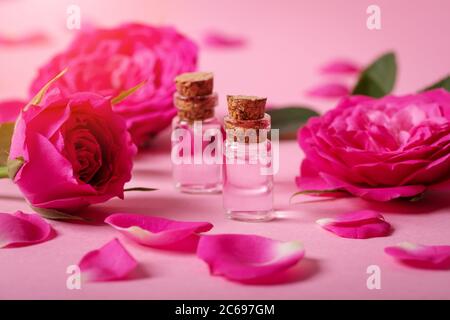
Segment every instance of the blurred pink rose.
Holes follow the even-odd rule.
[[[103,202],[115,196],[123,198],[124,184],[131,179],[132,159],[137,151],[127,131],[124,119],[113,112],[109,100],[97,94],[80,93],[64,98],[58,95],[57,90],[53,90],[41,104],[43,106],[32,106],[19,116],[14,134],[9,159],[23,159],[23,164],[13,179],[31,205],[39,208],[54,209],[62,211],[76,211],[90,204]]]
[[[301,174],[296,181],[301,190],[329,190],[340,189],[369,200],[386,201],[396,198],[417,196],[429,188],[450,188],[450,93],[441,89],[423,93],[400,97],[390,96],[378,99],[360,96],[356,96],[343,99],[337,107],[322,116],[310,119],[307,125],[300,130],[298,135],[299,143],[306,155],[301,167]]]
[[[195,70],[197,59],[197,47],[193,42],[170,27],[155,27],[137,24],[127,24],[111,29],[90,29],[82,32],[76,37],[67,50],[57,55],[41,68],[37,77],[33,82],[29,91],[32,97],[56,74],[61,70],[68,67],[68,72],[56,85],[64,95],[85,91],[94,92],[106,96],[115,96],[145,80],[147,81],[145,86],[124,101],[114,106],[114,110],[125,118],[134,142],[138,145],[144,144],[148,139],[168,126],[176,113],[172,100],[172,96],[175,91],[174,78],[178,74]]]

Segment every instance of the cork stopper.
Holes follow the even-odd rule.
[[[211,94],[207,96],[189,97],[184,97],[179,94],[175,94],[174,99],[174,103],[178,110],[178,115],[180,119],[186,120],[190,121],[203,120],[210,118],[214,116],[214,109],[217,104],[218,100],[217,94]]]
[[[258,97],[254,96],[234,95],[227,96],[229,116],[234,119],[239,120],[258,120],[264,118],[265,112],[265,107],[267,98]]]
[[[176,88],[179,94],[185,97],[189,97],[204,96],[209,95],[213,93],[213,74],[208,72],[194,72],[192,73],[185,73],[180,75],[175,78]]]
[[[227,132],[227,139],[234,141],[247,143],[262,142],[266,140],[266,134],[270,128],[270,116],[265,113],[265,107],[267,98],[253,96],[233,95],[235,96],[229,95],[227,98],[229,115],[224,120],[224,126]]]
[[[193,73],[185,73],[176,77],[175,80],[177,91],[174,96],[174,103],[178,110],[178,117],[182,120],[191,122],[205,120],[214,117],[214,109],[218,101],[217,94],[213,93],[213,74],[206,72],[195,72]]]

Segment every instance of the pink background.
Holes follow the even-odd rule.
[[[80,291],[66,290],[66,266],[78,263],[84,253],[97,248],[119,235],[107,226],[88,226],[51,222],[59,234],[54,240],[35,246],[0,250],[0,298],[59,298],[70,299],[93,298],[183,299],[206,298],[258,299],[357,298],[450,298],[449,271],[426,271],[404,267],[383,254],[383,247],[407,240],[427,244],[450,244],[449,196],[441,194],[430,194],[424,202],[412,204],[403,203],[375,204],[356,199],[320,201],[314,198],[299,198],[289,207],[289,197],[296,189],[293,181],[303,155],[294,141],[281,143],[281,171],[276,177],[275,203],[282,218],[268,224],[250,224],[228,221],[223,218],[220,195],[206,196],[191,196],[176,193],[172,186],[167,131],[156,140],[153,149],[138,157],[131,186],[153,186],[161,190],[150,194],[130,192],[125,201],[115,200],[91,209],[102,213],[127,212],[155,215],[184,220],[207,220],[215,225],[212,233],[252,233],[283,240],[300,240],[305,244],[307,258],[285,276],[277,279],[271,284],[253,286],[234,283],[209,275],[206,265],[191,253],[167,252],[140,247],[124,239],[123,243],[141,264],[140,270],[130,281],[85,284]],[[308,88],[322,82],[316,68],[330,59],[338,57],[350,58],[364,64],[387,50],[395,50],[399,61],[399,73],[396,92],[402,94],[421,88],[448,74],[450,67],[450,44],[447,32],[450,28],[450,0],[405,1],[324,0],[306,1],[210,1],[86,0],[82,1],[44,0],[2,0],[0,4],[0,34],[22,35],[31,31],[41,31],[51,35],[51,43],[32,47],[0,48],[0,99],[25,97],[28,85],[39,65],[68,42],[73,34],[65,28],[67,4],[79,4],[83,21],[106,26],[128,21],[164,24],[173,24],[186,34],[200,41],[205,32],[212,29],[248,38],[249,45],[243,49],[225,50],[201,48],[200,69],[215,71],[216,89],[221,95],[220,114],[224,112],[224,96],[228,93],[245,93],[268,96],[271,104],[296,103],[310,103],[320,110],[327,110],[333,103],[307,99],[303,94]],[[362,208],[379,209],[396,229],[391,237],[365,240],[342,239],[320,229],[314,222],[317,218],[328,217]],[[15,186],[10,181],[0,181],[0,208],[1,212],[30,211]],[[371,4],[380,5],[382,12],[382,30],[372,32],[366,28],[366,7]],[[368,290],[366,286],[366,267],[379,264],[382,272],[382,290]]]

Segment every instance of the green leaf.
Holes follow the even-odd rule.
[[[8,177],[13,181],[17,173],[23,165],[25,162],[24,158],[22,157],[17,157],[19,158],[8,160],[7,163],[7,167]]]
[[[0,179],[9,178],[8,173],[8,168],[4,166],[3,166],[1,167],[0,168]]]
[[[421,91],[421,92],[428,91],[434,89],[442,88],[450,92],[450,75],[449,75],[444,78],[433,84],[422,90]]]
[[[88,221],[88,220],[79,216],[69,214],[52,209],[38,208],[31,205],[30,205],[33,210],[37,213],[44,218],[51,220],[66,221],[72,220],[81,221]]]
[[[354,95],[364,95],[378,98],[386,95],[390,93],[394,87],[396,79],[397,68],[395,55],[393,52],[389,52],[380,57],[362,72],[358,81],[352,93]]]
[[[0,166],[6,166],[8,159],[11,143],[12,136],[14,131],[15,123],[13,122],[8,122],[10,123],[6,123],[0,124]]]
[[[298,106],[290,106],[282,108],[270,109],[266,111],[271,117],[272,129],[280,129],[280,139],[295,139],[299,128],[302,125],[310,118],[314,116],[320,115],[315,111],[308,107]]]
[[[30,105],[39,105],[50,87],[55,82],[63,76],[68,70],[68,68],[66,68],[63,70],[52,79],[44,85],[41,89],[32,99],[25,107],[24,110],[28,109]]]
[[[124,192],[130,192],[134,191],[147,192],[156,191],[159,189],[152,188],[140,187],[136,187],[134,188],[128,188],[124,189]]]
[[[123,101],[129,96],[140,89],[141,88],[145,85],[147,81],[143,81],[137,85],[127,90],[122,92],[117,96],[113,98],[112,97],[111,104],[113,105],[117,104]]]

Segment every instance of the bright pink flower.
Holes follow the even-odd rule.
[[[63,78],[55,84],[64,95],[85,91],[93,92],[106,96],[116,96],[121,92],[135,86],[145,80],[147,81],[145,86],[124,101],[114,106],[114,110],[126,119],[128,128],[135,143],[140,145],[169,125],[176,112],[172,100],[172,96],[175,91],[174,79],[178,74],[195,70],[197,58],[197,46],[191,41],[170,27],[155,27],[137,24],[127,24],[111,29],[89,29],[82,31],[65,51],[57,55],[41,68],[37,77],[31,85],[30,92],[32,96],[59,71],[68,67],[68,71]]]
[[[109,100],[99,95],[87,93],[78,93],[66,98],[60,98],[56,91],[50,93],[40,106],[32,106],[21,114],[18,120],[14,134],[9,158],[22,160],[23,164],[15,175],[14,180],[30,204],[36,207],[66,211],[75,211],[90,204],[103,202],[113,197],[123,198],[123,188],[125,183],[131,179],[132,160],[136,150],[127,131],[124,119],[113,112]]]
[[[0,102],[0,124],[11,122],[15,122],[20,113],[21,110],[27,103],[23,101],[19,100],[6,100],[8,101],[4,101]]]
[[[369,200],[386,201],[396,198],[417,196],[429,188],[450,188],[450,92],[440,89],[418,94],[400,97],[390,96],[379,99],[360,96],[349,97],[342,100],[336,108],[319,117],[311,118],[305,127],[300,130],[298,136],[299,143],[305,154],[301,169],[301,174],[296,181],[301,190],[311,189],[322,190],[339,189]]]

